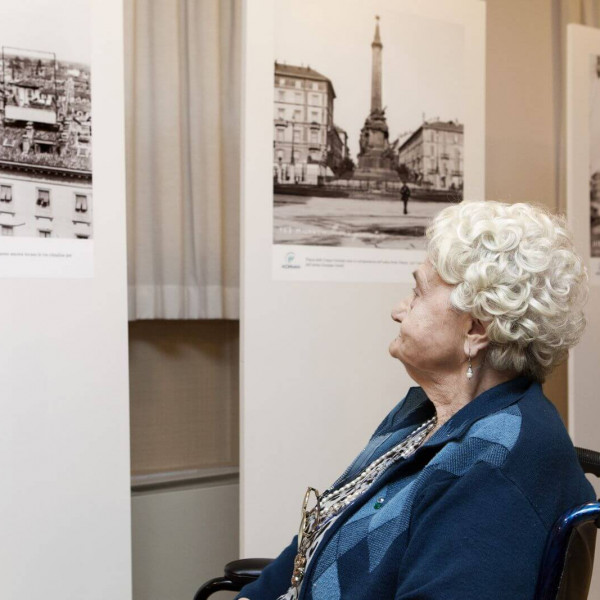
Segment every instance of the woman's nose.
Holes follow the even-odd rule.
[[[391,312],[391,318],[395,321],[399,323],[401,323],[405,310],[403,305],[399,305],[401,306],[394,307]]]
[[[393,308],[391,312],[391,318],[395,321],[401,323],[410,305],[410,299],[406,298],[400,301],[398,305]]]

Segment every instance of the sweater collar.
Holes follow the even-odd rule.
[[[500,411],[521,399],[526,394],[541,390],[540,384],[523,375],[499,384],[480,394],[455,414],[426,442],[425,446],[431,446],[446,443],[451,440],[458,438],[476,421],[494,413]],[[421,387],[411,387],[394,421],[399,424],[421,418],[430,418],[434,412],[434,406]]]

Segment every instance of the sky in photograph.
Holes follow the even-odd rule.
[[[595,54],[590,57],[590,150],[590,174],[600,171],[600,79],[597,74],[597,61],[598,57]]]
[[[90,35],[90,0],[20,0],[12,2],[0,2],[0,46],[6,46],[55,53],[58,59],[62,60],[89,64],[91,52]]]
[[[375,28],[375,16],[380,15],[380,29],[383,46],[383,106],[387,107],[386,113],[391,142],[401,134],[414,131],[426,119],[458,120],[464,124],[464,28],[458,24],[416,16],[403,12],[400,0],[277,0],[275,12],[275,60],[289,64],[309,66],[332,80],[337,97],[334,106],[334,122],[347,131],[352,157],[356,160],[360,131],[370,110],[372,44]]]

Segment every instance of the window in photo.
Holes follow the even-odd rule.
[[[87,195],[81,194],[75,194],[75,211],[84,213],[88,211],[88,200]]]
[[[50,190],[44,189],[37,189],[37,199],[36,203],[38,207],[45,208],[50,208]]]
[[[12,201],[12,185],[6,185],[2,184],[1,186],[0,184],[0,202],[6,202],[8,203]]]
[[[461,158],[460,151],[459,149],[455,149],[454,156],[454,167],[455,171],[460,171],[460,166]]]

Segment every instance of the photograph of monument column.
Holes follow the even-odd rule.
[[[385,0],[359,3],[349,12],[341,0],[308,1],[280,0],[275,16],[275,37],[273,141],[274,243],[288,245],[405,249],[422,249],[425,245],[424,233],[431,219],[445,206],[462,200],[464,131],[464,29],[461,25],[405,13],[398,8],[399,4]],[[443,44],[429,44],[430,39],[441,39]]]
[[[360,151],[358,155],[358,167],[354,173],[354,177],[358,179],[366,179],[376,181],[395,181],[399,179],[395,147],[389,144],[389,132],[384,110],[382,106],[382,54],[383,46],[381,41],[378,15],[374,39],[371,45],[372,49],[371,107],[367,118],[360,134]]]

